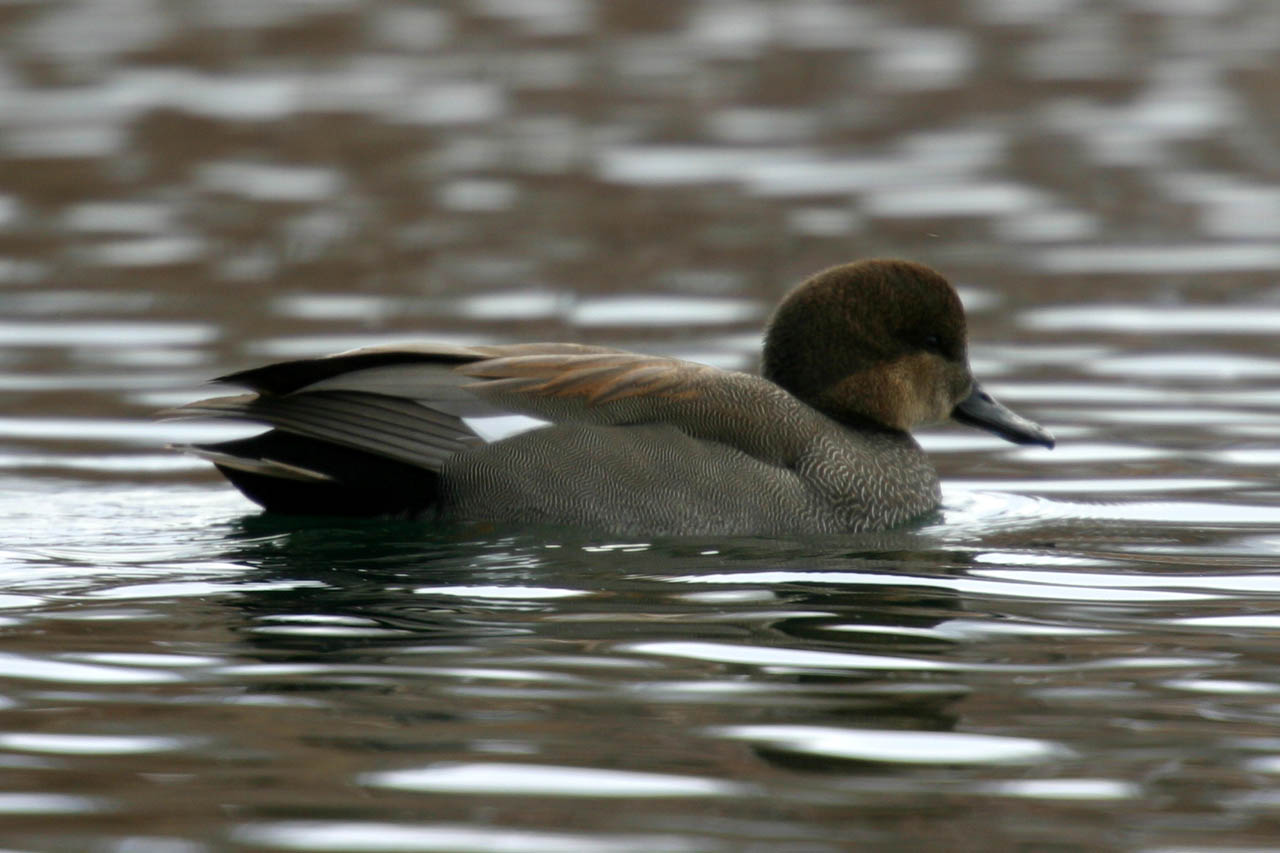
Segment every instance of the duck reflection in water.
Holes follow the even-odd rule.
[[[467,346],[435,344],[364,348],[327,357],[270,364],[220,378],[253,393],[200,401],[167,413],[174,416],[229,418],[268,424],[271,430],[251,438],[182,448],[211,460],[243,493],[270,511],[297,514],[378,515],[569,526],[632,535],[818,534],[885,529],[919,518],[939,506],[940,492],[936,471],[909,431],[952,418],[1016,442],[1054,446],[1050,433],[999,404],[974,381],[968,364],[965,317],[959,298],[947,279],[923,265],[899,260],[866,260],[823,270],[794,289],[778,306],[765,332],[761,377],[676,359],[568,343]],[[492,426],[520,415],[528,429],[498,438]]]
[[[239,519],[223,556],[252,568],[253,588],[229,603],[243,617],[240,656],[272,664],[295,664],[330,671],[330,680],[311,688],[312,695],[351,708],[385,705],[403,721],[516,719],[533,704],[570,714],[584,702],[651,720],[656,707],[665,721],[685,713],[692,728],[770,718],[802,725],[893,731],[951,732],[957,724],[956,704],[968,691],[954,679],[929,672],[927,662],[953,653],[956,639],[937,627],[963,613],[963,600],[949,589],[864,580],[853,585],[823,578],[853,571],[870,575],[938,549],[935,537],[906,530],[793,540],[750,537],[714,540],[716,555],[706,555],[710,540],[673,536],[623,550],[573,532],[513,531],[486,538],[469,525],[430,528],[407,521],[291,519],[266,515]],[[848,773],[859,761],[761,744],[751,750],[769,764],[812,772]],[[415,676],[399,689],[390,689],[383,672]],[[907,657],[926,666],[899,671],[892,663]],[[778,572],[807,580],[770,580]]]

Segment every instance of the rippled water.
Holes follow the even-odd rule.
[[[0,578],[0,847],[17,850],[201,853],[218,850],[423,851],[1263,850],[1280,848],[1280,255],[1279,5],[1267,0],[847,2],[468,0],[434,3],[97,0],[35,3],[0,3]],[[1055,430],[1058,449],[1018,448],[956,426],[922,436],[946,481],[944,511],[911,530],[844,538],[606,541],[562,531],[265,518],[203,465],[162,446],[226,434],[226,427],[151,422],[154,410],[201,396],[207,377],[266,360],[419,337],[458,342],[562,339],[615,344],[750,370],[764,316],[789,283],[832,263],[875,254],[925,260],[955,278],[970,312],[974,369],[1000,398]]]

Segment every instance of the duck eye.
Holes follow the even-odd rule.
[[[930,334],[923,339],[923,349],[937,353],[941,353],[942,349],[942,345],[941,340],[938,335]]]

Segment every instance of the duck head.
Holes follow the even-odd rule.
[[[1054,439],[1046,429],[999,404],[975,382],[968,364],[965,316],[958,295],[947,280],[927,266],[900,260],[866,260],[829,268],[811,277],[787,295],[776,310],[766,330],[762,367],[764,376],[839,422],[857,426],[871,425],[901,431],[952,419],[987,430],[1012,442],[1053,447]]]

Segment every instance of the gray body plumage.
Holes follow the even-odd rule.
[[[937,506],[937,481],[932,468],[911,439],[848,435],[818,437],[792,468],[769,463],[727,445],[693,438],[670,425],[598,426],[561,423],[461,453],[446,462],[442,470],[442,500],[438,510],[442,517],[560,524],[625,534],[742,534],[833,533],[885,528],[902,523]]]
[[[185,449],[212,460],[244,493],[267,508],[281,512],[417,516],[434,519],[569,525],[626,534],[739,534],[836,533],[887,528],[935,509],[941,497],[936,473],[908,430],[954,417],[1017,442],[1053,445],[1050,433],[1002,407],[974,383],[967,364],[963,310],[951,285],[926,267],[901,261],[865,261],[824,270],[794,290],[778,307],[765,337],[763,377],[673,359],[569,343],[466,347],[428,344],[369,348],[322,358],[272,364],[221,378],[254,393],[195,402],[170,415],[248,420],[272,427],[260,436]],[[494,440],[480,420],[515,414],[539,420],[539,428]]]
[[[270,509],[298,511],[289,501],[256,493],[250,480],[259,476],[290,481],[291,488],[327,492],[345,487],[350,496],[331,505],[448,520],[554,524],[629,534],[830,533],[886,528],[926,512],[938,504],[938,482],[928,460],[909,434],[884,430],[854,430],[837,423],[763,378],[681,361],[610,350],[552,344],[467,349],[374,350],[259,369],[225,378],[255,388],[258,393],[200,401],[175,411],[178,416],[243,419],[272,425],[265,453],[262,440],[185,448],[213,460],[235,483]],[[402,478],[421,477],[422,498],[387,507],[376,499],[379,473],[359,464],[332,471],[332,449],[339,447],[395,464]],[[467,419],[513,412],[547,419],[547,425],[488,443],[468,427]],[[365,368],[366,357],[376,352],[383,363]]]

